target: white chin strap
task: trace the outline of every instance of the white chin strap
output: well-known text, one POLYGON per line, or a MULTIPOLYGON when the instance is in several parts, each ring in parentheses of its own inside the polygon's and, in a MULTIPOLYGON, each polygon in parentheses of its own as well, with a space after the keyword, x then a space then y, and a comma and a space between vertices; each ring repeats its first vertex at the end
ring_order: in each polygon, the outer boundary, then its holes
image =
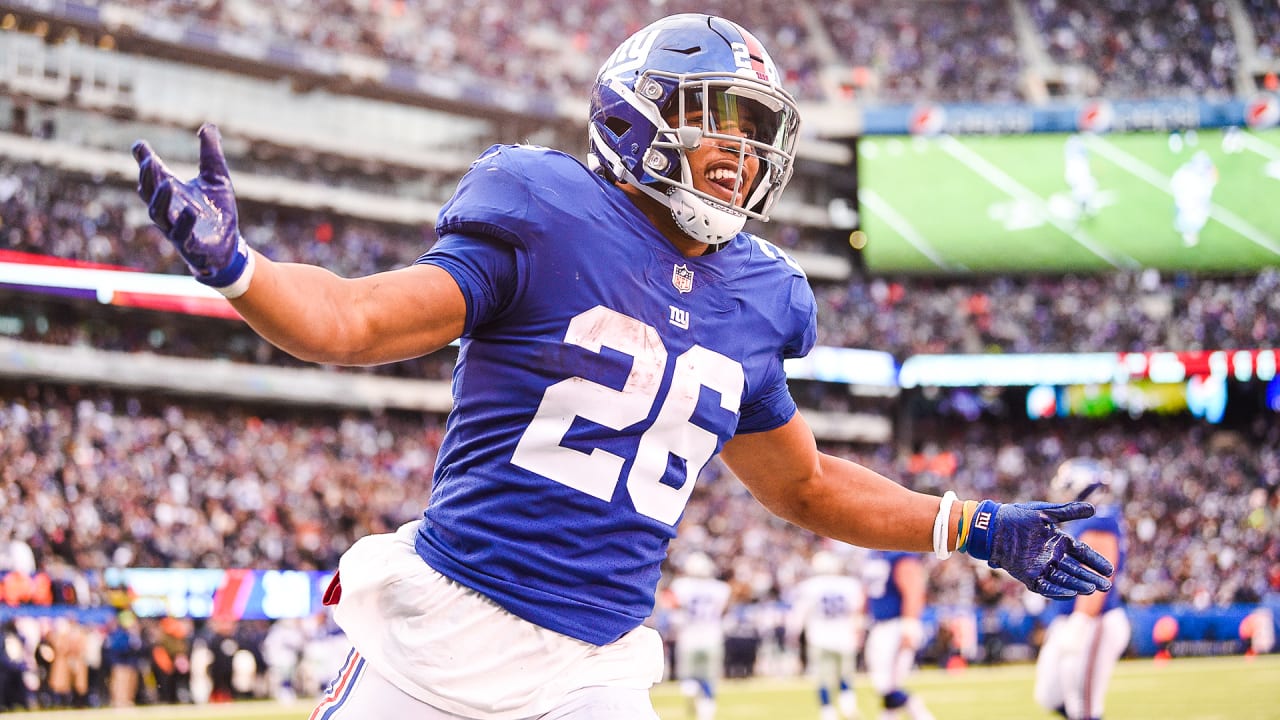
POLYGON ((673 188, 666 195, 666 201, 678 226, 688 235, 699 242, 711 245, 723 243, 739 233, 745 224, 746 218, 744 214, 728 211, 681 188, 673 188))

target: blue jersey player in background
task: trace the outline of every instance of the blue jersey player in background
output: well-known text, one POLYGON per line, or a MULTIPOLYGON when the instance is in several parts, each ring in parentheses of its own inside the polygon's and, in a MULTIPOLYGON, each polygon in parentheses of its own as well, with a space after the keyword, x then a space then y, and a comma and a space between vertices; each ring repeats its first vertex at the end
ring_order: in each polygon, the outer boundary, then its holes
MULTIPOLYGON (((1113 582, 1112 590, 1049 603, 1057 615, 1048 625, 1044 642, 1037 659, 1034 695, 1039 704, 1072 720, 1097 720, 1102 717, 1106 692, 1116 664, 1127 648, 1131 637, 1131 628, 1119 590, 1113 582)), ((1072 535, 1089 544, 1112 563, 1118 576, 1123 570, 1126 558, 1126 536, 1121 508, 1124 483, 1107 466, 1093 459, 1075 458, 1061 463, 1051 483, 1050 496, 1065 500, 1087 498, 1098 506, 1096 515, 1070 524, 1069 530, 1072 535)))
POLYGON ((920 698, 907 693, 904 687, 905 680, 914 668, 917 654, 924 642, 922 619, 927 597, 927 576, 921 556, 916 553, 876 551, 872 553, 862 565, 862 578, 867 597, 868 613, 871 624, 864 649, 864 659, 872 686, 882 698, 881 720, 890 720, 901 717, 904 712, 912 720, 932 720, 933 716, 920 698))
POLYGON ((422 356, 461 338, 451 410, 425 515, 394 533, 364 537, 346 551, 328 599, 354 650, 312 717, 325 720, 368 718, 656 718, 647 691, 662 675, 663 651, 657 633, 641 624, 651 611, 662 562, 699 472, 717 453, 760 502, 781 517, 828 537, 864 546, 950 554, 956 548, 1006 569, 1037 592, 1058 597, 1106 589, 1107 562, 1057 529, 1057 522, 1091 515, 1092 506, 975 502, 913 492, 855 463, 820 453, 788 390, 782 361, 807 353, 816 341, 815 299, 802 271, 783 251, 742 231, 746 218, 765 219, 791 175, 799 116, 769 55, 750 32, 722 18, 687 13, 660 20, 626 39, 601 68, 591 98, 588 162, 548 148, 495 145, 474 162, 437 218, 438 243, 412 266, 349 280, 314 266, 275 262, 249 248, 239 233, 234 195, 217 128, 201 127, 199 175, 185 182, 174 176, 144 141, 134 144, 141 194, 152 218, 202 282, 221 291, 258 334, 304 361, 365 366, 422 356))

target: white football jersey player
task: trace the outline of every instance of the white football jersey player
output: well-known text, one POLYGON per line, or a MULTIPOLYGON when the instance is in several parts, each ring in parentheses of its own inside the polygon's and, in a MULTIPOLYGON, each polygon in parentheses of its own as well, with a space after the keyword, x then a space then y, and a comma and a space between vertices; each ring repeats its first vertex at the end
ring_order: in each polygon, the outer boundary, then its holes
POLYGON ((1200 235, 1212 212, 1212 193, 1218 181, 1218 171, 1207 153, 1202 150, 1196 152, 1191 159, 1176 170, 1170 181, 1170 188, 1175 204, 1175 229, 1182 237, 1185 245, 1189 247, 1198 244, 1200 235))
POLYGON ((697 720, 709 720, 715 716, 716 689, 724 668, 724 619, 731 593, 730 585, 716 577, 714 564, 704 553, 694 552, 683 562, 681 574, 670 583, 669 592, 675 603, 674 633, 675 637, 675 675, 681 682, 681 690, 692 702, 697 720))
POLYGON ((861 581, 844 573, 843 564, 838 556, 828 551, 818 551, 811 561, 814 574, 797 585, 791 595, 791 608, 787 621, 787 634, 790 642, 795 645, 800 633, 804 633, 808 673, 817 681, 821 720, 835 720, 842 715, 847 720, 858 716, 854 687, 857 654, 861 646, 864 627, 865 597, 861 581))
POLYGON ((1071 135, 1064 144, 1064 178, 1069 187, 1078 218, 1091 216, 1097 212, 1097 199, 1098 183, 1091 170, 1088 147, 1080 135, 1071 135))

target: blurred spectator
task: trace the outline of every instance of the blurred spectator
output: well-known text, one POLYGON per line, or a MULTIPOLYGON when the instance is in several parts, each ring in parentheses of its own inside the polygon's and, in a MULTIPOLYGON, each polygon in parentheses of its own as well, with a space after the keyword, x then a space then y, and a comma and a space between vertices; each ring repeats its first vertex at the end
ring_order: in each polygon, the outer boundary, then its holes
POLYGON ((190 620, 171 617, 161 619, 158 626, 150 626, 154 634, 151 643, 151 666, 156 685, 156 691, 158 702, 166 704, 175 704, 189 701, 191 635, 190 620))
POLYGON ((108 702, 110 707, 119 708, 135 706, 137 696, 140 674, 139 668, 144 656, 143 640, 138 630, 138 623, 131 611, 123 610, 108 625, 108 629, 103 649, 103 661, 108 673, 108 702))
POLYGON ((46 638, 49 665, 47 683, 53 707, 83 707, 87 703, 88 685, 88 668, 86 660, 86 633, 80 623, 65 617, 56 617, 46 638))
POLYGON ((208 668, 211 684, 210 702, 228 702, 234 698, 233 678, 234 670, 233 659, 241 647, 235 635, 235 625, 232 621, 214 618, 207 623, 206 630, 205 644, 212 654, 208 668))
MULTIPOLYGON (((1243 5, 1253 25, 1258 44, 1257 53, 1263 61, 1274 61, 1280 58, 1280 5, 1269 0, 1243 0, 1243 5)), ((1275 87, 1265 89, 1275 91, 1275 87)))
POLYGON ((31 669, 22 638, 19 634, 16 623, 12 620, 6 620, 0 628, 0 711, 19 710, 30 709, 32 698, 26 683, 26 675, 31 669))

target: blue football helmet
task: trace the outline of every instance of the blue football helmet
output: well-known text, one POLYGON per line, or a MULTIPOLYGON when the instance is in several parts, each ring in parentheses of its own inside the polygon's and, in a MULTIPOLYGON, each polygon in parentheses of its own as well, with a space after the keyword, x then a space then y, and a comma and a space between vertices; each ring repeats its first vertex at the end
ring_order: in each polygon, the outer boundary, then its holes
POLYGON ((710 578, 715 577, 716 571, 714 562, 709 556, 704 553, 696 550, 685 558, 681 569, 684 574, 691 577, 710 578))
POLYGON ((1073 458, 1065 461, 1059 466, 1050 486, 1052 494, 1057 501, 1082 501, 1092 498, 1095 503, 1114 501, 1113 495, 1118 491, 1113 473, 1103 464, 1091 458, 1073 458))
POLYGON ((775 65, 759 41, 747 31, 729 20, 702 14, 678 14, 652 23, 622 43, 600 69, 591 97, 589 133, 591 167, 611 180, 628 182, 670 209, 679 227, 696 240, 709 244, 722 243, 740 232, 748 217, 764 221, 792 174, 799 119, 795 101, 782 87, 775 65), (736 205, 695 188, 686 152, 697 149, 707 139, 738 157, 736 205), (750 157, 758 158, 759 169, 752 187, 742 187, 744 167, 750 157), (731 126, 739 132, 721 131, 731 126))

